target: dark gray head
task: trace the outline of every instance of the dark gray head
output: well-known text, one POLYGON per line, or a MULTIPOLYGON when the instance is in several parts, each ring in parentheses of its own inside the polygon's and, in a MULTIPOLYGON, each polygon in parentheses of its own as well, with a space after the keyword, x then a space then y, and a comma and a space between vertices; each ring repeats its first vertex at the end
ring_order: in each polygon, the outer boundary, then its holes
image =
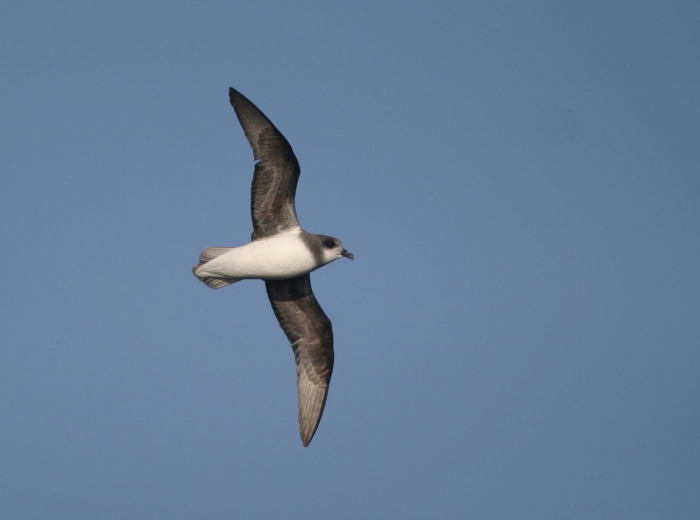
POLYGON ((304 233, 303 236, 304 241, 316 260, 321 265, 325 265, 339 258, 344 257, 354 260, 354 255, 346 250, 340 240, 334 237, 323 235, 304 233))

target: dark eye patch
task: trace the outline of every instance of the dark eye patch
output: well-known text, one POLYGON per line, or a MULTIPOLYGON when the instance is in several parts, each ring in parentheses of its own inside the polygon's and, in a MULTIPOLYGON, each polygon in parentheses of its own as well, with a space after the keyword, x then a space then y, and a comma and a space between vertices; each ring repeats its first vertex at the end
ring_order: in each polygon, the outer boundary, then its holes
POLYGON ((335 243, 331 240, 326 240, 323 244, 325 247, 330 249, 334 247, 335 245, 335 243))

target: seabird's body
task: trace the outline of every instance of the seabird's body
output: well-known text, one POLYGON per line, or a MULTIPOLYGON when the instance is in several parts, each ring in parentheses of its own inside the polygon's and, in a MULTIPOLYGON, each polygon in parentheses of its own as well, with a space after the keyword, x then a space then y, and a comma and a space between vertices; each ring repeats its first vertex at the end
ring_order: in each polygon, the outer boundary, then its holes
POLYGON ((208 248, 204 250, 226 251, 196 269, 195 275, 201 278, 279 280, 287 279, 308 273, 342 256, 331 253, 326 255, 321 247, 316 247, 315 237, 323 235, 311 235, 300 228, 253 241, 243 246, 230 248, 208 248))
POLYGON ((232 248, 222 255, 206 263, 197 270, 196 276, 247 279, 284 279, 305 274, 316 268, 315 260, 311 252, 301 239, 301 230, 298 230, 251 242, 243 246, 232 248))
POLYGON ((317 302, 311 289, 309 272, 342 257, 353 259, 353 255, 345 250, 340 240, 326 235, 309 234, 301 228, 297 219, 294 200, 300 169, 290 145, 264 114, 248 100, 234 89, 229 89, 230 101, 253 151, 256 162, 251 192, 251 211, 253 230, 250 243, 239 247, 208 247, 203 250, 193 271, 194 275, 209 287, 217 289, 244 279, 265 279, 267 293, 274 312, 292 347, 297 365, 297 379, 299 410, 299 429, 303 446, 308 445, 316 430, 324 408, 333 367, 333 337, 331 323, 317 302))

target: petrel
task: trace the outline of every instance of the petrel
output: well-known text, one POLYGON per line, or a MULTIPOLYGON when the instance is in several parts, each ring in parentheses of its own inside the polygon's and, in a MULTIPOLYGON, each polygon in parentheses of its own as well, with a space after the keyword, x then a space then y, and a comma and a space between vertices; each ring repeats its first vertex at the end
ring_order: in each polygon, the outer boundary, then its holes
POLYGON ((288 141, 255 105, 235 89, 229 88, 230 102, 253 152, 255 163, 251 192, 251 213, 253 228, 250 243, 239 247, 206 247, 199 256, 199 262, 192 270, 195 276, 210 288, 218 289, 244 279, 261 279, 265 281, 267 294, 276 318, 292 346, 297 367, 298 411, 299 430, 302 443, 306 447, 313 437, 320 421, 325 405, 334 362, 332 325, 312 292, 309 273, 341 257, 354 259, 339 239, 327 235, 311 234, 300 228, 295 209, 295 194, 300 172, 299 164, 288 141))

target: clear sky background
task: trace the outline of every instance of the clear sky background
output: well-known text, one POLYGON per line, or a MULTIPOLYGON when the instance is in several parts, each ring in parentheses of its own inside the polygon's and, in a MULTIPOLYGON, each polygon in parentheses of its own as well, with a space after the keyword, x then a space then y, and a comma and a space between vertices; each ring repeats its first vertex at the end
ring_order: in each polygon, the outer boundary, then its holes
POLYGON ((695 1, 230 2, 4 2, 0 22, 0 272, 0 516, 4 519, 151 519, 240 518, 331 519, 700 519, 700 5, 695 1), (357 260, 340 260, 311 275, 316 295, 335 326, 336 364, 325 414, 311 446, 303 449, 298 434, 293 354, 269 307, 262 282, 250 281, 212 292, 189 272, 204 245, 241 245, 250 238, 249 190, 254 158, 226 97, 229 85, 240 90, 262 109, 289 139, 303 168, 296 205, 305 229, 340 237, 357 260))

